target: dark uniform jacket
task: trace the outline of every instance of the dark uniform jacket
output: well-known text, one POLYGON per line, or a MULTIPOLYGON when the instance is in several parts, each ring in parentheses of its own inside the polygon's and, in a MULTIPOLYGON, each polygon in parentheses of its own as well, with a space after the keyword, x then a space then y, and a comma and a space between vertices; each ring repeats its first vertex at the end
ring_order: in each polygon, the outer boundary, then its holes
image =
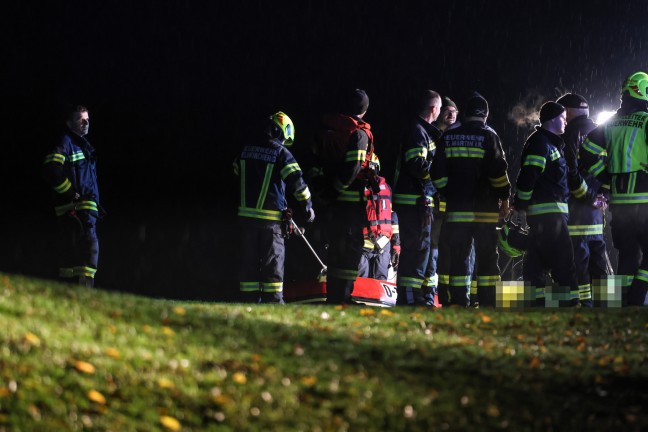
POLYGON ((499 200, 509 199, 511 188, 507 173, 507 164, 500 140, 496 132, 480 121, 469 121, 456 128, 446 131, 441 138, 434 161, 433 172, 434 183, 446 199, 446 221, 461 222, 497 222, 499 214, 499 200))
POLYGON ((308 211, 311 207, 311 193, 302 178, 302 172, 296 160, 290 152, 278 139, 268 139, 260 145, 246 145, 242 150, 238 163, 238 173, 240 177, 241 187, 240 205, 238 209, 238 216, 270 221, 281 221, 282 211, 287 208, 286 193, 286 184, 292 192, 295 199, 308 211))
POLYGON ((85 210, 97 216, 99 205, 99 191, 97 179, 95 149, 85 138, 68 131, 62 137, 58 144, 45 158, 43 168, 43 174, 46 181, 54 190, 54 199, 56 215, 61 215, 73 210, 85 210))

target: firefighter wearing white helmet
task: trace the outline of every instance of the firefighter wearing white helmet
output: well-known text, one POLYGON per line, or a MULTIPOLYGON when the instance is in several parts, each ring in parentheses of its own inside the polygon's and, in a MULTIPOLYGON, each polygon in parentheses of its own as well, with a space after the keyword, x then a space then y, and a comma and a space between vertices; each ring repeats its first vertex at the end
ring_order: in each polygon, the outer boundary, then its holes
POLYGON ((591 132, 581 146, 579 154, 582 168, 603 184, 610 185, 610 209, 614 218, 611 223, 613 242, 619 252, 617 273, 621 280, 622 290, 622 301, 624 305, 645 305, 646 294, 648 290, 648 75, 644 72, 635 72, 627 77, 623 82, 621 90, 621 105, 614 116, 591 132))
POLYGON ((283 225, 290 224, 292 219, 292 211, 287 208, 286 189, 292 193, 306 222, 312 222, 315 216, 312 206, 310 192, 302 177, 302 172, 296 160, 286 147, 293 143, 295 135, 294 126, 290 118, 284 112, 277 112, 269 117, 264 130, 254 141, 245 144, 238 159, 235 163, 235 172, 240 176, 240 204, 238 208, 239 226, 243 251, 240 260, 240 290, 243 301, 257 303, 283 303, 283 284, 285 253, 283 225))

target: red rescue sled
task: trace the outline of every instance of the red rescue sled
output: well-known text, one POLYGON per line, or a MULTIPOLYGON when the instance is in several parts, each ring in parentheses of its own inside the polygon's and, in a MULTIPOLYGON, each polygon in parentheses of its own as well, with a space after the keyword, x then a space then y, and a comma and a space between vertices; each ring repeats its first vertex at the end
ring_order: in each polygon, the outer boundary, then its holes
MULTIPOLYGON (((352 294, 352 301, 370 306, 387 307, 391 307, 396 305, 397 293, 396 284, 391 282, 378 280, 369 278, 357 277, 352 294)), ((284 300, 288 303, 298 303, 302 304, 315 303, 325 303, 327 294, 326 291, 326 280, 321 281, 308 281, 284 282, 284 300)))

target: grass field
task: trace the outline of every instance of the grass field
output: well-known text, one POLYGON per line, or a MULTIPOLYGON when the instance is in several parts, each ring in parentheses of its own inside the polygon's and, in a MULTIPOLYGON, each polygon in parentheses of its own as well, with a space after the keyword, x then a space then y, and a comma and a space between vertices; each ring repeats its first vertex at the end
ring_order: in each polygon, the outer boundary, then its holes
POLYGON ((308 306, 272 306, 168 301, 99 290, 92 290, 0 273, 0 431, 200 431, 204 430, 317 431, 451 431, 455 430, 568 431, 598 430, 639 431, 648 429, 648 309, 576 310, 501 312, 490 310, 308 306))

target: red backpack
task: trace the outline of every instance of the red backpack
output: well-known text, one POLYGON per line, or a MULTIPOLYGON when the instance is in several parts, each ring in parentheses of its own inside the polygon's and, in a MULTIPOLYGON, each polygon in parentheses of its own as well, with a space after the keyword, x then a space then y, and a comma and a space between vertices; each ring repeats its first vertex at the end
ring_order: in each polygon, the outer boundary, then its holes
POLYGON ((369 141, 366 157, 363 163, 363 168, 367 167, 373 153, 373 137, 370 125, 362 120, 358 120, 352 117, 341 114, 331 114, 324 116, 322 122, 324 127, 317 134, 313 151, 315 155, 319 160, 323 167, 334 167, 344 162, 350 136, 359 129, 363 130, 367 134, 369 141))

